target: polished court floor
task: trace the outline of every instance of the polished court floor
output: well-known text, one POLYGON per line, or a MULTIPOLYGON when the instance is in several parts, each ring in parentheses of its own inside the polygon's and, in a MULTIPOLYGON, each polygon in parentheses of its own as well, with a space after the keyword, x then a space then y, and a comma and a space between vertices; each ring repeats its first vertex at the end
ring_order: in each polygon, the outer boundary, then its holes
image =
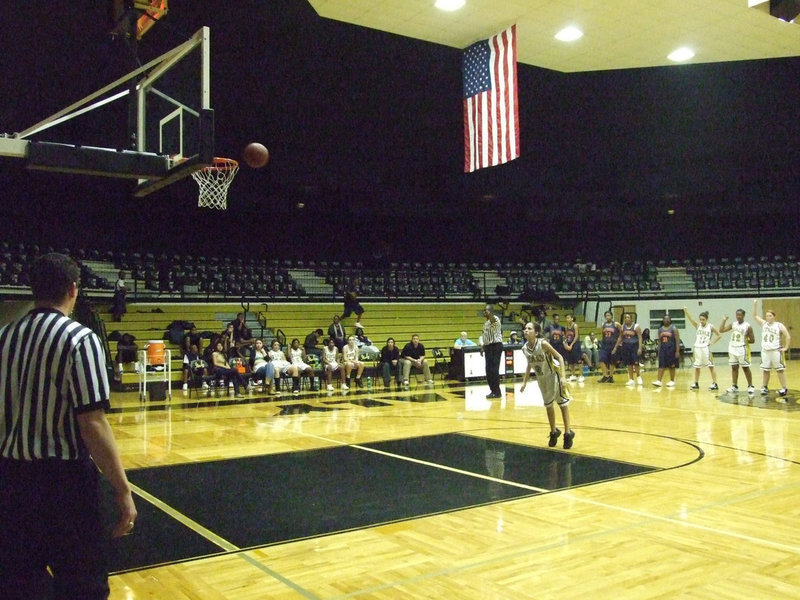
MULTIPOLYGON (((539 598, 590 593, 599 598, 745 598, 800 597, 800 434, 799 377, 790 361, 788 398, 708 391, 708 372, 702 374, 700 391, 689 391, 691 370, 680 370, 675 389, 652 387, 653 373, 644 373, 645 385, 599 384, 594 377, 573 386, 572 417, 576 437, 573 449, 547 448, 547 419, 535 384, 520 392, 521 380, 506 381, 503 399, 488 401, 486 385, 436 381, 435 387, 413 384, 408 391, 377 388, 346 393, 309 392, 272 399, 253 393, 243 400, 174 392, 170 401, 140 403, 136 393, 114 394, 110 416, 141 513, 134 533, 117 543, 112 554, 112 598, 244 599, 257 598, 539 598)), ((724 391, 731 377, 723 367, 719 379, 724 391)))

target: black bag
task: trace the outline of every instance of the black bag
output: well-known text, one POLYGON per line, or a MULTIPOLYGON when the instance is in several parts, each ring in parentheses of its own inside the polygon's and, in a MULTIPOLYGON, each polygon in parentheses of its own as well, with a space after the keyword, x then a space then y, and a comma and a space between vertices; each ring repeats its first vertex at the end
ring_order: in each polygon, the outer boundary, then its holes
POLYGON ((151 402, 158 401, 164 401, 166 398, 166 389, 167 385, 166 382, 153 382, 149 387, 149 399, 151 402))

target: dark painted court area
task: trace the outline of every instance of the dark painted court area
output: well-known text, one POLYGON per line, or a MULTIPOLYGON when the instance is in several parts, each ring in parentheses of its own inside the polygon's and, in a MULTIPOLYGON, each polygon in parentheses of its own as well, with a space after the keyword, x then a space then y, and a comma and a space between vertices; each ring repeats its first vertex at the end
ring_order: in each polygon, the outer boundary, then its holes
MULTIPOLYGON (((375 443, 199 463, 133 470, 128 473, 131 482, 181 514, 239 548, 268 545, 533 495, 543 490, 553 490, 648 472, 653 468, 459 434, 446 434, 375 443)), ((222 548, 210 542, 149 503, 139 499, 140 515, 135 534, 120 540, 112 556, 112 571, 128 570, 222 552, 222 548)))

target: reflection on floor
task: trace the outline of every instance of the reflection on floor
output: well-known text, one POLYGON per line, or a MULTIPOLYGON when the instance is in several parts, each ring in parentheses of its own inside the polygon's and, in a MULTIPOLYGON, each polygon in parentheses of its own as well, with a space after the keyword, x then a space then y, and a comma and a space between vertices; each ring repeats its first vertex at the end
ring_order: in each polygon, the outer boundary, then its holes
POLYGON ((794 390, 788 389, 786 396, 780 396, 776 390, 772 390, 767 394, 763 396, 757 388, 755 394, 749 395, 743 390, 738 393, 724 392, 719 395, 718 399, 722 402, 765 409, 789 411, 796 411, 800 410, 800 406, 797 399, 798 393, 794 390))

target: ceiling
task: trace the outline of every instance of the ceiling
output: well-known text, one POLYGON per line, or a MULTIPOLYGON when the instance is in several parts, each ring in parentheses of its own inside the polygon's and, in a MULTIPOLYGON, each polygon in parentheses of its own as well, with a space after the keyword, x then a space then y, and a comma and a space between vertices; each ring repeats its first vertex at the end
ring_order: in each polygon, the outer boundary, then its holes
POLYGON ((517 60, 521 63, 563 72, 593 71, 675 65, 666 56, 680 46, 690 46, 696 55, 685 63, 704 63, 800 56, 800 25, 782 21, 769 15, 767 3, 748 9, 748 0, 467 0, 463 8, 454 12, 443 12, 433 6, 435 0, 308 0, 313 8, 323 17, 457 48, 464 48, 477 41, 487 38, 512 24, 517 23, 517 60), (584 33, 583 38, 571 43, 557 41, 553 35, 568 25, 578 26, 584 33))

